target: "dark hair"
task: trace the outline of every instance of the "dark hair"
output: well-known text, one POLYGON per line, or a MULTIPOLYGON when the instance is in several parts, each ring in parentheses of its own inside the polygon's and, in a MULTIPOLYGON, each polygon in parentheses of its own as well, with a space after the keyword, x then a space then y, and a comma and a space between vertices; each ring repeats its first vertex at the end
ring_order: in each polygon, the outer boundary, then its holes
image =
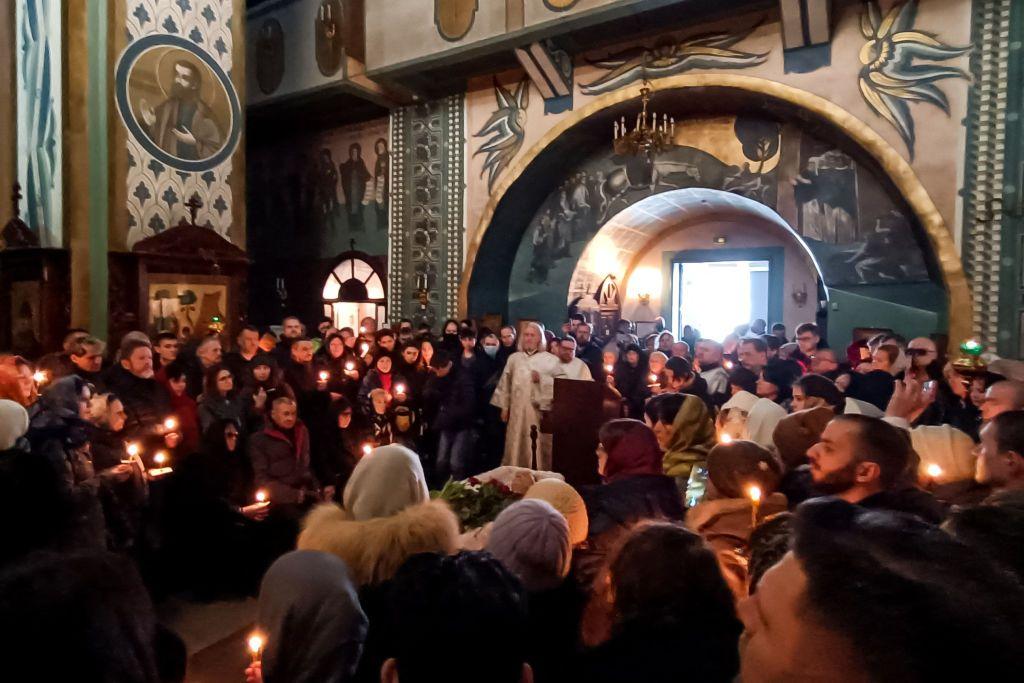
POLYGON ((686 395, 679 393, 668 393, 658 395, 650 399, 644 407, 645 415, 654 423, 661 422, 669 425, 673 424, 676 416, 686 399, 686 395))
POLYGON ((908 683, 963 680, 994 681, 1024 667, 1024 648, 1020 647, 1019 627, 1024 621, 1024 588, 1008 573, 996 568, 986 556, 950 537, 939 529, 909 515, 865 509, 831 497, 804 502, 796 511, 793 549, 807 578, 804 604, 823 625, 848 639, 857 653, 868 678, 874 681, 908 683))
POLYGON ((260 334, 260 330, 254 325, 250 324, 246 324, 239 329, 239 334, 244 331, 250 331, 255 333, 258 335, 260 334))
POLYGON ((692 365, 684 358, 673 356, 666 361, 665 368, 671 370, 675 378, 686 379, 693 375, 692 365))
POLYGON ((148 594, 130 562, 111 553, 96 552, 77 554, 36 554, 9 568, 0 578, 0 656, 4 660, 4 680, 21 681, 116 681, 120 683, 157 683, 158 677, 154 647, 156 620, 148 594))
POLYGON ((809 322, 798 325, 795 331, 796 336, 806 333, 811 333, 820 337, 820 330, 817 324, 809 322))
POLYGON ((815 374, 808 374, 797 379, 794 385, 799 387, 806 396, 822 398, 834 410, 837 415, 844 413, 846 396, 838 388, 833 381, 821 375, 815 374))
POLYGON ((472 328, 466 327, 461 327, 459 331, 458 335, 460 339, 471 339, 476 340, 476 334, 472 328))
POLYGON ((338 339, 342 344, 342 353, 341 358, 349 353, 349 348, 345 345, 344 340, 340 332, 336 332, 327 336, 323 343, 322 349, 326 358, 332 358, 330 351, 330 345, 334 339, 338 339))
POLYGON ((178 358, 167 365, 164 369, 164 374, 167 380, 177 380, 181 378, 187 378, 188 372, 188 364, 184 358, 178 358))
POLYGON ((670 625, 683 628, 701 641, 700 658, 715 671, 725 674, 724 680, 730 680, 739 671, 738 643, 742 627, 736 615, 733 596, 724 579, 714 552, 706 546, 700 536, 678 525, 665 522, 652 522, 639 525, 633 529, 610 563, 611 584, 614 594, 615 632, 621 632, 633 625, 645 628, 670 625))
MULTIPOLYGON (((228 372, 235 381, 234 373, 229 367, 222 363, 219 363, 212 366, 205 371, 203 389, 205 395, 210 399, 220 398, 220 393, 217 387, 217 376, 223 371, 228 372)), ((233 389, 228 395, 229 397, 234 395, 238 388, 233 385, 233 389)))
POLYGON ((430 367, 437 369, 445 367, 452 362, 451 356, 447 350, 442 348, 436 348, 429 363, 430 367))
POLYGON ((800 377, 801 369, 797 363, 789 361, 772 361, 765 366, 762 371, 762 380, 776 386, 778 391, 776 401, 780 403, 792 398, 792 384, 800 377))
POLYGON ((163 341, 168 340, 177 342, 177 337, 174 333, 168 332, 160 332, 154 339, 154 344, 159 345, 163 341))
POLYGON ((8 520, 0 526, 0 567, 4 567, 34 550, 59 547, 83 534, 73 491, 65 483, 61 472, 38 452, 32 452, 25 450, 11 449, 0 454, 0 518, 8 520))
POLYGON ((853 450, 857 462, 875 462, 880 470, 879 480, 882 487, 888 489, 901 480, 914 456, 909 434, 905 431, 888 423, 882 419, 856 414, 837 415, 833 420, 857 426, 857 442, 853 450))
POLYGON ((884 344, 878 347, 877 351, 881 351, 885 353, 889 360, 890 364, 895 363, 899 356, 900 351, 899 347, 893 344, 884 344))
POLYGON ((395 332, 389 328, 384 328, 377 331, 375 337, 376 341, 378 342, 385 337, 395 338, 396 336, 395 332))
POLYGON ((1000 452, 1013 452, 1024 458, 1024 411, 1016 410, 1004 412, 992 420, 997 446, 1000 452))
POLYGON ((445 330, 449 324, 454 324, 458 328, 460 323, 456 320, 450 318, 445 320, 441 327, 442 334, 444 334, 445 330))
POLYGON ((746 337, 739 340, 740 345, 745 344, 749 344, 753 346, 758 353, 767 353, 768 347, 764 339, 760 337, 746 337))
POLYGON ((439 671, 444 668, 443 679, 450 683, 466 683, 485 680, 496 683, 519 683, 527 656, 529 639, 524 591, 518 579, 493 557, 486 552, 461 552, 455 555, 417 554, 408 559, 394 576, 390 592, 390 633, 400 679, 405 683, 433 682, 439 680, 439 671), (449 654, 454 643, 459 646, 458 664, 453 667, 449 654))
POLYGON ((752 530, 748 544, 749 552, 748 572, 749 582, 749 593, 753 594, 765 572, 777 564, 789 550, 794 517, 791 512, 781 512, 765 519, 752 530))
POLYGON ((783 323, 775 323, 771 326, 771 330, 774 331, 780 330, 785 331, 787 326, 783 323))
POLYGON ((777 336, 770 334, 761 335, 761 339, 765 342, 767 348, 773 351, 776 351, 780 349, 784 342, 777 336))
POLYGON ((962 542, 975 548, 983 554, 1014 572, 1020 581, 1024 582, 1024 509, 1014 506, 990 504, 983 504, 964 508, 954 507, 943 525, 944 529, 962 542))
POLYGON ((756 387, 758 375, 751 371, 745 368, 737 366, 729 373, 728 381, 730 385, 736 386, 743 390, 756 395, 756 387))

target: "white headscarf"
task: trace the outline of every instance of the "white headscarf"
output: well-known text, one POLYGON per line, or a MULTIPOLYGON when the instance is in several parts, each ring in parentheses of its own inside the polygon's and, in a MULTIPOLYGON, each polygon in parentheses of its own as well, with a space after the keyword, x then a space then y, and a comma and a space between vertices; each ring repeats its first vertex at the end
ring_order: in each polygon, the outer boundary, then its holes
POLYGON ((376 448, 356 465, 345 488, 343 496, 343 506, 355 520, 360 521, 391 516, 412 505, 425 502, 430 498, 420 458, 411 450, 401 445, 393 444, 376 448))
POLYGON ((28 431, 29 423, 29 416, 24 407, 12 400, 0 400, 0 451, 11 449, 20 438, 28 431))
POLYGON ((742 438, 753 442, 767 449, 774 451, 774 443, 773 436, 776 428, 781 420, 787 416, 785 409, 769 399, 762 399, 758 400, 750 410, 746 425, 746 435, 742 438))

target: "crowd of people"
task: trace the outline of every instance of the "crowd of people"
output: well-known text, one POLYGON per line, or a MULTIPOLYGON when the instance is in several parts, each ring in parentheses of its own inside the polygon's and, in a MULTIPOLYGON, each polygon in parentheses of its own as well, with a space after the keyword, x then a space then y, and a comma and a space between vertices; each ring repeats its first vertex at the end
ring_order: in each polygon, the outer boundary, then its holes
POLYGON ((705 339, 692 326, 638 337, 630 320, 600 335, 581 315, 553 331, 533 322, 491 330, 469 321, 447 320, 438 334, 407 319, 385 328, 369 317, 355 329, 321 321, 314 332, 292 316, 271 330, 244 326, 231 341, 214 331, 198 339, 131 332, 110 349, 86 330, 69 330, 61 350, 36 359, 0 354, 0 588, 0 653, 13 680, 182 681, 186 662, 181 639, 157 622, 152 604, 179 592, 201 599, 258 595, 258 640, 246 681, 419 681, 936 681, 1005 679, 1024 664, 1024 428, 1024 386, 1008 362, 960 373, 935 340, 882 333, 835 351, 814 322, 788 330, 756 319, 722 340, 705 339), (557 471, 548 420, 558 379, 596 383, 613 412, 600 428, 594 462, 601 483, 574 488, 557 471))

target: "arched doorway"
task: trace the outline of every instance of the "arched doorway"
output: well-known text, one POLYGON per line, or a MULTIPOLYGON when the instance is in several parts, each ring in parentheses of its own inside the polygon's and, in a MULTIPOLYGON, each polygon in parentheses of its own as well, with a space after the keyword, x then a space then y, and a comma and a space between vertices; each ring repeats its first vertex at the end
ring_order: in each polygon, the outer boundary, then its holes
POLYGON ((832 297, 830 314, 887 309, 893 318, 902 320, 898 311, 919 311, 918 321, 956 339, 971 334, 972 312, 969 292, 951 236, 927 194, 904 159, 868 126, 827 100, 789 86, 756 78, 724 74, 701 74, 657 80, 654 100, 658 110, 676 115, 678 135, 700 133, 693 139, 726 142, 728 146, 710 150, 699 144, 679 143, 658 173, 636 173, 634 160, 611 159, 612 121, 635 113, 639 85, 599 98, 551 130, 498 184, 476 230, 471 234, 460 292, 462 310, 473 317, 496 313, 508 318, 529 317, 538 304, 569 294, 575 262, 607 217, 650 196, 681 188, 710 188, 747 196, 775 210, 814 253, 832 297), (590 223, 577 234, 558 220, 559 204, 572 206, 574 188, 604 186, 603 207, 591 206, 590 223), (544 244, 554 222, 570 236, 556 241, 546 258, 533 259, 529 248, 544 244), (759 135, 768 123, 778 127, 778 140, 766 146, 748 145, 742 136, 759 135), (769 149, 767 156, 755 160, 746 148, 769 149), (843 205, 852 196, 856 203, 843 205))
POLYGON ((359 328, 360 321, 367 317, 373 318, 381 325, 386 319, 386 298, 383 275, 372 264, 373 258, 363 252, 349 251, 338 256, 339 260, 324 282, 322 293, 324 317, 330 318, 336 328, 350 327, 354 330, 359 328))
POLYGON ((664 316, 671 330, 678 335, 684 323, 694 325, 713 338, 721 338, 738 325, 759 317, 774 323, 785 323, 790 331, 799 323, 816 320, 819 303, 828 299, 827 289, 822 286, 820 270, 813 254, 779 215, 759 202, 732 193, 702 188, 672 190, 648 197, 619 212, 600 228, 578 258, 570 281, 569 302, 584 301, 607 278, 614 275, 622 292, 620 316, 641 324, 664 316), (729 300, 730 306, 722 306, 710 292, 717 292, 729 300))

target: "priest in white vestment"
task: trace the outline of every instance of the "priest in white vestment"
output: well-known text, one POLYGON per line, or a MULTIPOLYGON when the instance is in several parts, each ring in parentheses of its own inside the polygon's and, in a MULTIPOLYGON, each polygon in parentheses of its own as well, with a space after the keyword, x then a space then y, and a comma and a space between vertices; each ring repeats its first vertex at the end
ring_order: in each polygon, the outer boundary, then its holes
POLYGON ((553 396, 553 383, 562 366, 558 357, 544 350, 543 327, 537 323, 529 323, 524 326, 519 342, 519 350, 509 357, 492 399, 491 404, 501 409, 503 421, 507 422, 506 443, 502 464, 549 471, 552 466, 551 434, 540 434, 541 412, 550 409, 553 396), (537 444, 536 463, 533 462, 533 454, 530 434, 532 425, 537 427, 537 444))

